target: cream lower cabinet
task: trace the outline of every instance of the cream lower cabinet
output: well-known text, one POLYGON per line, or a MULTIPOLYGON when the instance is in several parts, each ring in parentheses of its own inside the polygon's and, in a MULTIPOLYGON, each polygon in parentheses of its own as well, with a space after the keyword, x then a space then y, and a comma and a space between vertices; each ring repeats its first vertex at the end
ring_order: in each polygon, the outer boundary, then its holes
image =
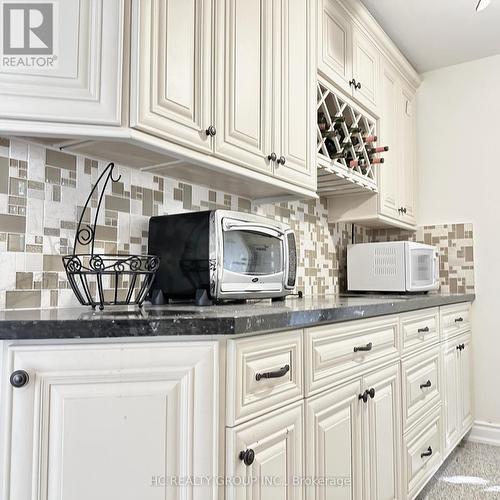
POLYGON ((469 332, 450 339, 443 344, 442 349, 444 390, 443 419, 444 430, 443 434, 444 440, 444 451, 447 455, 471 428, 473 420, 472 409, 471 374, 471 361, 472 357, 471 348, 471 336, 469 332))
POLYGON ((226 500, 245 500, 250 498, 254 500, 302 500, 303 496, 303 438, 303 405, 302 401, 235 427, 227 429, 226 434, 226 477, 229 484, 226 488, 226 500))
POLYGON ((175 486, 185 477, 217 476, 218 450, 218 348, 216 342, 171 343, 39 346, 13 347, 8 349, 3 377, 5 390, 2 408, 4 459, 0 476, 3 500, 138 500, 174 499, 185 498, 204 500, 218 497, 214 483, 197 486, 175 486), (30 378, 24 386, 16 387, 8 383, 9 377, 17 371, 20 382, 26 375, 30 378))
POLYGON ((325 483, 306 488, 306 498, 312 500, 329 498, 350 499, 399 499, 400 483, 401 434, 400 427, 400 385, 399 364, 395 364, 307 400, 306 433, 306 463, 307 477, 323 478, 325 483))

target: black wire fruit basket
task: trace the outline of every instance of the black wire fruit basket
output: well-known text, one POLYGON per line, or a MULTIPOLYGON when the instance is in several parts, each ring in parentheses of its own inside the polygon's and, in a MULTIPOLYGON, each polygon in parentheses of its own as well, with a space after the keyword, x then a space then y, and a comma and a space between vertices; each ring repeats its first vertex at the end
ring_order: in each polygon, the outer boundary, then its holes
POLYGON ((118 182, 121 177, 113 177, 114 164, 110 163, 99 177, 88 197, 79 220, 73 248, 73 254, 62 257, 63 263, 70 286, 81 304, 89 306, 103 310, 105 305, 127 305, 134 304, 141 308, 152 284, 159 265, 158 257, 150 255, 135 255, 95 254, 94 249, 97 221, 105 191, 109 181, 118 182), (101 190, 92 224, 84 223, 84 218, 90 209, 90 203, 95 192, 102 183, 101 190), (77 253, 77 249, 90 247, 90 253, 77 253))

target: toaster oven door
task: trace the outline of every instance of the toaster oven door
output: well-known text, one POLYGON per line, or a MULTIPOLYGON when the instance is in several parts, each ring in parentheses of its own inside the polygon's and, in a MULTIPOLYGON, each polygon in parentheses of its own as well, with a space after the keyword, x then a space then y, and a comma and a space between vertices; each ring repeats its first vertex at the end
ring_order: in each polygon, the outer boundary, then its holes
POLYGON ((230 294, 265 292, 279 292, 283 290, 285 264, 285 233, 276 227, 250 221, 246 222, 224 218, 222 224, 222 266, 219 285, 220 292, 230 294))

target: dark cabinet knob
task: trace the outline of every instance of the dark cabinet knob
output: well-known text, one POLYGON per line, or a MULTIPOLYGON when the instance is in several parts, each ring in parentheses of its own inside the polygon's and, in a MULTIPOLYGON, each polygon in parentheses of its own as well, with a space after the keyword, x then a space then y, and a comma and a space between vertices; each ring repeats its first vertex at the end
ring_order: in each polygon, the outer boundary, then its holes
POLYGON ((251 449, 246 449, 248 450, 241 451, 239 455, 239 459, 243 461, 246 466, 250 466, 254 462, 255 456, 255 451, 251 449))
POLYGON ((216 130, 215 126, 211 125, 206 129, 206 135, 212 137, 216 135, 216 130))
POLYGON ((456 348, 458 350, 463 351, 461 350, 465 349, 465 344, 461 343, 463 344, 459 344, 456 348))
POLYGON ((372 400, 375 396, 376 392, 374 388, 373 388, 365 390, 362 394, 360 394, 358 395, 358 399, 363 401, 365 404, 368 400, 368 398, 369 396, 372 400))
POLYGON ((432 384, 430 380, 426 380, 428 381, 422 384, 420 384, 420 389, 426 388, 430 388, 432 384))
POLYGON ((428 457, 432 455, 433 451, 431 446, 430 445, 426 451, 421 453, 421 458, 428 457))
POLYGON ((362 88, 361 83, 359 82, 357 82, 355 86, 356 89, 359 90, 362 88))
POLYGON ((277 156, 276 153, 273 152, 267 157, 269 161, 275 162, 277 160, 277 156))
POLYGON ((29 376, 27 372, 23 370, 17 370, 12 373, 10 377, 10 382, 13 387, 19 388, 25 386, 29 381, 29 376))
POLYGON ((427 325, 426 327, 420 328, 418 329, 418 333, 426 333, 430 331, 429 327, 427 325))
POLYGON ((457 322, 455 323, 462 322, 464 321, 462 317, 458 317, 457 319, 456 317, 454 321, 457 322))
POLYGON ((367 352, 372 350, 373 346, 372 342, 370 342, 364 346, 358 346, 354 347, 353 351, 354 353, 361 352, 367 352))
POLYGON ((290 370, 290 365, 286 364, 286 365, 275 371, 261 373, 257 373, 255 377, 258 382, 262 379, 279 378, 285 376, 290 370))
POLYGON ((277 160, 277 164, 285 165, 286 161, 286 158, 284 156, 280 156, 277 160))
POLYGON ((349 81, 349 85, 353 87, 356 87, 356 81, 354 78, 349 81))
POLYGON ((365 393, 359 394, 358 398, 359 400, 363 400, 364 403, 368 402, 369 392, 370 391, 366 390, 363 392, 365 393))

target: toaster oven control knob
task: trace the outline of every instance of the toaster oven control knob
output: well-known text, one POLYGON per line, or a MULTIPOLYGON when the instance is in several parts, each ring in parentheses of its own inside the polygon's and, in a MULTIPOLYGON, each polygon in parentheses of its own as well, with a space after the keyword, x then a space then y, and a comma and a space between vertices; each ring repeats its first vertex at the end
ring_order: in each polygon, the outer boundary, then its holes
POLYGON ((255 456, 255 451, 251 449, 246 449, 248 450, 241 451, 239 455, 239 459, 243 461, 246 466, 250 466, 254 462, 255 456))
POLYGON ((17 370, 12 373, 10 377, 10 382, 12 386, 16 388, 20 388, 26 385, 29 381, 29 376, 27 372, 23 370, 17 370))
POLYGON ((277 156, 275 152, 273 152, 267 157, 269 161, 275 162, 277 160, 277 156))
POLYGON ((215 126, 211 125, 206 129, 206 135, 212 137, 216 135, 216 130, 215 126))

